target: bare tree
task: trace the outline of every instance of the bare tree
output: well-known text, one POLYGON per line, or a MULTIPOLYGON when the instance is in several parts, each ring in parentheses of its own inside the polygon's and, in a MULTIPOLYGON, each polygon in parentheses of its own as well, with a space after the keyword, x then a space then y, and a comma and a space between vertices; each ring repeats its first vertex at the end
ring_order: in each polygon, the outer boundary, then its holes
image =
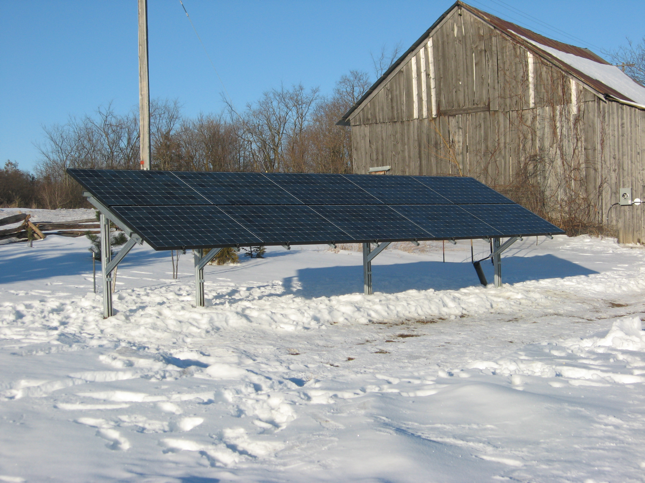
POLYGON ((371 84, 367 73, 359 71, 352 71, 347 75, 343 75, 337 83, 332 96, 319 102, 312 113, 312 120, 310 128, 311 158, 311 168, 314 172, 327 173, 349 173, 353 172, 351 144, 351 131, 349 127, 339 126, 335 123, 362 97, 371 84))
MULTIPOLYGON (((309 120, 309 114, 318 97, 318 89, 314 88, 307 92, 301 84, 288 89, 283 87, 265 92, 262 97, 257 103, 248 105, 244 113, 240 115, 242 130, 242 141, 245 145, 253 163, 257 169, 267 172, 290 171, 302 171, 305 165, 305 150, 302 144, 306 142, 305 129, 309 120)), ((237 114, 229 103, 228 107, 232 120, 237 114)))
POLYGON ((233 121, 227 123, 221 115, 217 116, 201 114, 197 119, 183 121, 177 137, 180 146, 182 166, 174 169, 209 171, 246 171, 247 166, 241 132, 241 123, 233 121))
MULTIPOLYGON (((150 132, 151 136, 152 158, 151 162, 153 169, 172 169, 169 167, 177 164, 180 154, 177 148, 177 141, 174 135, 181 120, 181 110, 178 100, 155 100, 151 103, 150 110, 150 132)), ((139 134, 137 130, 137 138, 139 138, 139 134)))
MULTIPOLYGON (((67 176, 66 168, 84 168, 135 169, 139 167, 139 136, 138 111, 132 110, 124 115, 117 114, 110 103, 105 107, 98 108, 95 114, 79 119, 71 116, 66 124, 43 127, 45 138, 44 142, 37 146, 43 158, 35 170, 41 183, 43 205, 49 208, 72 207, 82 206, 84 201, 80 187, 67 176)), ((154 101, 151 105, 152 136, 155 148, 165 152, 169 150, 165 145, 170 138, 179 119, 179 108, 176 102, 154 101)))
POLYGON ((628 45, 622 47, 610 54, 612 61, 634 80, 644 86, 645 86, 645 37, 643 37, 640 43, 636 44, 629 39, 627 39, 628 45))
POLYGON ((385 45, 382 46, 378 55, 376 56, 372 53, 370 54, 372 59, 374 71, 376 79, 380 78, 399 57, 402 49, 401 43, 397 43, 388 53, 385 45))
POLYGON ((367 73, 363 71, 352 70, 348 75, 343 75, 337 83, 334 92, 334 97, 338 98, 344 105, 345 113, 365 94, 371 85, 371 82, 367 73))

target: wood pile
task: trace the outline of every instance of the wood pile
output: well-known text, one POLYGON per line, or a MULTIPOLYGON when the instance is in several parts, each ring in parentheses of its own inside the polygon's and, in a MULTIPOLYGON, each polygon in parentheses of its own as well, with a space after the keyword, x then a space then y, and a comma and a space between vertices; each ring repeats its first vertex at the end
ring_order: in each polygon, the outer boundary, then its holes
POLYGON ((15 215, 10 216, 0 219, 0 226, 12 225, 20 222, 20 225, 10 228, 0 229, 0 240, 11 238, 16 238, 20 241, 27 241, 29 237, 30 230, 34 240, 44 239, 48 235, 55 235, 73 237, 83 236, 87 233, 100 234, 100 226, 97 220, 93 218, 61 222, 31 222, 31 215, 20 213, 15 215))

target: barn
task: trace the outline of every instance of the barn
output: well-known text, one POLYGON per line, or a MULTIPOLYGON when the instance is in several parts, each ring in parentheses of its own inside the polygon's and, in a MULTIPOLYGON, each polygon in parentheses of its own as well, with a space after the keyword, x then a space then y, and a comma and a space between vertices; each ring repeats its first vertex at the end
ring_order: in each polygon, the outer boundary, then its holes
POLYGON ((343 117, 338 124, 351 126, 354 173, 367 173, 371 168, 382 167, 390 174, 472 176, 573 233, 596 230, 617 235, 621 243, 645 243, 644 206, 630 201, 645 196, 645 88, 632 80, 620 70, 589 50, 553 40, 457 1, 403 54, 343 117))

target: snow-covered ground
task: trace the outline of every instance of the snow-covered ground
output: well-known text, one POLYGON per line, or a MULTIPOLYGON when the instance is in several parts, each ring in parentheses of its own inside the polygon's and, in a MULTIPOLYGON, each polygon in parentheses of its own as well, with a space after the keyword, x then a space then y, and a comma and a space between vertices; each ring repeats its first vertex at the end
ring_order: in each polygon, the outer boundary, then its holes
MULTIPOLYGON (((0 482, 76 482, 117 481, 156 482, 281 481, 447 482, 478 481, 644 481, 645 469, 645 335, 640 324, 645 311, 645 249, 618 246, 614 240, 589 238, 524 239, 507 251, 503 260, 504 287, 480 287, 470 260, 470 242, 446 245, 446 263, 442 263, 441 244, 427 245, 425 251, 386 250, 374 260, 374 296, 362 295, 362 253, 320 247, 269 248, 265 259, 243 259, 239 265, 206 267, 206 308, 194 308, 194 277, 190 253, 180 256, 180 278, 173 281, 170 254, 136 246, 118 268, 114 318, 103 320, 101 294, 93 294, 89 240, 50 236, 45 241, 0 245, 0 482)), ((475 257, 487 255, 488 245, 475 241, 475 257)), ((51 213, 37 213, 45 221, 67 219, 51 213)), ((492 280, 492 266, 486 261, 487 277, 492 280)))

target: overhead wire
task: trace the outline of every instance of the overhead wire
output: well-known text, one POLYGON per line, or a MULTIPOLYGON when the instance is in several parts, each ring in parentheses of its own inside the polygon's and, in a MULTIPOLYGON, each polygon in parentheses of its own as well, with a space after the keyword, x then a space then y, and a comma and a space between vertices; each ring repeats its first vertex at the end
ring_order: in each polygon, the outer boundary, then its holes
POLYGON ((179 1, 196 35, 220 82, 224 91, 229 106, 233 113, 241 119, 243 118, 237 111, 234 106, 232 98, 228 92, 224 83, 211 57, 194 24, 182 0, 179 1))
POLYGON ((546 28, 563 36, 601 50, 602 50, 602 47, 593 44, 585 40, 575 36, 566 31, 553 26, 546 22, 532 15, 522 11, 510 5, 502 0, 489 0, 494 3, 505 6, 507 8, 512 10, 518 14, 543 26, 546 28))
POLYGON ((607 51, 604 48, 593 44, 583 39, 574 36, 569 33, 554 26, 534 16, 508 4, 501 0, 488 0, 485 2, 482 0, 468 0, 470 2, 497 13, 498 15, 512 18, 514 16, 509 14, 510 9, 516 16, 520 16, 542 27, 558 34, 559 36, 568 38, 583 45, 592 47, 602 52, 607 51), (505 10, 500 10, 491 6, 488 2, 494 3, 505 10))

